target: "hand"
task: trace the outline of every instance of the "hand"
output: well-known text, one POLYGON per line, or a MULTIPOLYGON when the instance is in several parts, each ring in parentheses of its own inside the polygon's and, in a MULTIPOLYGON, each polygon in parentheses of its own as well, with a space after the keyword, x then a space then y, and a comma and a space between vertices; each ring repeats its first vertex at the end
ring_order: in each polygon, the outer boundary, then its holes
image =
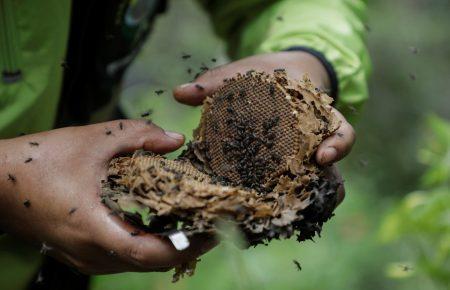
MULTIPOLYGON (((244 73, 250 70, 263 71, 271 74, 276 68, 284 68, 290 78, 297 79, 301 79, 306 72, 313 84, 321 90, 328 89, 330 85, 330 81, 327 72, 319 60, 314 56, 306 52, 296 51, 289 51, 252 56, 244 59, 209 70, 197 78, 194 82, 182 85, 176 88, 173 93, 175 97, 179 102, 190 105, 200 105, 206 96, 213 94, 223 83, 223 79, 232 77, 237 73, 244 73), (199 90, 196 84, 204 88, 199 90)), ((322 165, 330 165, 346 156, 350 151, 355 139, 355 133, 352 127, 346 120, 334 107, 332 110, 341 121, 341 125, 336 132, 321 143, 316 153, 316 161, 322 165)), ((342 200, 344 193, 343 185, 338 191, 342 200)), ((333 172, 338 173, 334 169, 333 172)))
POLYGON ((144 121, 130 120, 122 120, 80 127, 71 127, 0 141, 0 228, 6 232, 22 237, 42 246, 43 252, 87 274, 101 274, 128 271, 148 271, 165 269, 192 260, 212 247, 214 242, 203 237, 192 238, 190 248, 179 253, 168 240, 158 236, 142 232, 135 236, 130 235, 137 230, 115 216, 102 204, 99 196, 102 179, 106 178, 106 170, 110 159, 118 154, 143 149, 159 153, 165 153, 176 149, 184 143, 184 137, 180 134, 164 131, 160 128, 144 121))

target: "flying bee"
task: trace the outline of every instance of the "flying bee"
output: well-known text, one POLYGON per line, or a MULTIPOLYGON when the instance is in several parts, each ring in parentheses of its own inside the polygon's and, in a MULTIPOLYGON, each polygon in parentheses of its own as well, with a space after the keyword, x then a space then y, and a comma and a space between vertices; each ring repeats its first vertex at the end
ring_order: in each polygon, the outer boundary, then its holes
POLYGON ((419 53, 419 49, 417 47, 411 46, 409 48, 410 52, 414 54, 418 54, 419 53))
POLYGON ((30 157, 28 158, 24 161, 24 163, 28 163, 32 161, 34 159, 30 157))
POLYGON ((112 133, 112 131, 110 130, 108 130, 104 133, 107 135, 111 135, 112 133))
POLYGON ((207 66, 203 63, 202 62, 200 69, 201 71, 205 71, 209 70, 209 67, 207 66))
POLYGON ((77 208, 73 207, 75 208, 71 208, 69 212, 69 216, 70 215, 74 214, 77 210, 77 208))
POLYGON ((215 63, 216 61, 217 63, 217 59, 216 58, 212 58, 211 61, 215 63))
POLYGON ((164 90, 156 90, 154 91, 158 96, 164 93, 166 91, 164 90))
POLYGON ((124 127, 122 122, 119 122, 119 129, 122 130, 123 130, 124 127))
POLYGON ((151 109, 147 110, 148 111, 142 113, 141 116, 141 117, 146 118, 144 117, 148 117, 154 112, 152 111, 154 110, 151 109))
POLYGON ((38 142, 29 142, 30 146, 37 146, 35 147, 39 146, 39 143, 38 142))
POLYGON ((182 54, 182 59, 184 60, 186 60, 192 57, 191 56, 190 54, 184 54, 186 53, 182 54))
POLYGON ((413 270, 413 267, 412 267, 408 265, 399 265, 399 267, 403 270, 401 271, 407 272, 413 270))

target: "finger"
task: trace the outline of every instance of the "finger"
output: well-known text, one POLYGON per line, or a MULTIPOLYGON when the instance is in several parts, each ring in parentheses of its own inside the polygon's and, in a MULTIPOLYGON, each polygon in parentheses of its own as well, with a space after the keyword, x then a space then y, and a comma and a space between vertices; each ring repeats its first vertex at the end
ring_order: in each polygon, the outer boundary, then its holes
POLYGON ((98 146, 104 148, 105 146, 109 148, 109 153, 106 157, 107 159, 120 153, 131 152, 141 149, 157 153, 166 153, 175 150, 184 144, 184 136, 178 133, 169 131, 165 131, 151 122, 144 120, 118 120, 109 122, 92 125, 90 126, 95 126, 95 130, 99 132, 94 135, 101 136, 107 142, 98 142, 98 146))
POLYGON ((324 165, 330 164, 340 160, 347 155, 350 151, 355 141, 355 133, 353 127, 349 124, 341 113, 334 109, 333 111, 341 122, 341 124, 337 131, 332 135, 326 139, 320 144, 316 154, 316 160, 319 164, 324 165))
POLYGON ((114 250, 124 263, 125 262, 130 269, 142 271, 169 268, 192 260, 209 250, 216 245, 216 241, 212 238, 204 236, 197 236, 190 238, 190 245, 188 249, 182 251, 178 251, 167 238, 143 232, 140 232, 136 235, 129 234, 136 231, 132 225, 125 223, 121 220, 108 214, 106 209, 101 212, 100 224, 96 222, 99 225, 96 231, 96 236, 103 248, 114 250))
POLYGON ((156 268, 159 269, 164 268, 168 268, 195 260, 198 257, 213 248, 217 243, 213 238, 204 236, 194 236, 189 238, 190 243, 189 248, 181 251, 177 250, 167 238, 146 233, 141 236, 138 236, 137 239, 128 244, 124 252, 129 255, 124 258, 131 263, 141 267, 143 271, 156 268))
POLYGON ((219 88, 223 85, 224 79, 241 71, 234 65, 230 64, 231 65, 220 66, 209 70, 194 80, 193 82, 184 84, 179 86, 174 89, 173 94, 176 100, 182 103, 190 105, 200 105, 207 96, 212 94, 219 88))

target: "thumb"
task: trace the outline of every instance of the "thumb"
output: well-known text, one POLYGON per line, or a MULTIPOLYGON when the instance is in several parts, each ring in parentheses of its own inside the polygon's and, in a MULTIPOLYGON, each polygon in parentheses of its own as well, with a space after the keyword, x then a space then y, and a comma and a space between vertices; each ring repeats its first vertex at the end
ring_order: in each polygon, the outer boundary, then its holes
POLYGON ((114 121, 91 125, 96 132, 96 136, 101 136, 105 142, 96 142, 96 145, 102 149, 108 148, 108 153, 106 158, 110 158, 121 153, 132 152, 139 149, 144 149, 144 150, 162 154, 176 150, 184 144, 184 136, 178 133, 164 130, 158 126, 145 120, 118 120, 114 121))
POLYGON ((192 82, 181 85, 177 87, 173 90, 173 94, 176 100, 184 104, 191 105, 201 105, 204 99, 208 96, 214 93, 219 87, 223 85, 224 78, 228 77, 235 74, 239 71, 234 68, 230 65, 225 65, 214 68, 207 71, 201 75, 192 82))

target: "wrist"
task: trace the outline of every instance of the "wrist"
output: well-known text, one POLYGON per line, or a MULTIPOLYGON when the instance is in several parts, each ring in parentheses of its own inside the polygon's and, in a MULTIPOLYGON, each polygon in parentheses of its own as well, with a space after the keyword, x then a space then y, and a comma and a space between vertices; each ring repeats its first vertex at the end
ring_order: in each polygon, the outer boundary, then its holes
POLYGON ((20 185, 19 180, 21 175, 20 171, 22 167, 18 163, 20 158, 17 153, 20 145, 16 141, 18 138, 8 139, 0 140, 0 232, 6 230, 9 214, 16 203, 20 185))
POLYGON ((295 53, 302 53, 307 55, 311 58, 314 58, 316 63, 314 66, 320 76, 321 84, 324 87, 318 87, 329 94, 334 100, 336 103, 338 96, 338 81, 337 74, 333 66, 321 52, 311 48, 302 46, 296 46, 288 48, 284 51, 295 53))

